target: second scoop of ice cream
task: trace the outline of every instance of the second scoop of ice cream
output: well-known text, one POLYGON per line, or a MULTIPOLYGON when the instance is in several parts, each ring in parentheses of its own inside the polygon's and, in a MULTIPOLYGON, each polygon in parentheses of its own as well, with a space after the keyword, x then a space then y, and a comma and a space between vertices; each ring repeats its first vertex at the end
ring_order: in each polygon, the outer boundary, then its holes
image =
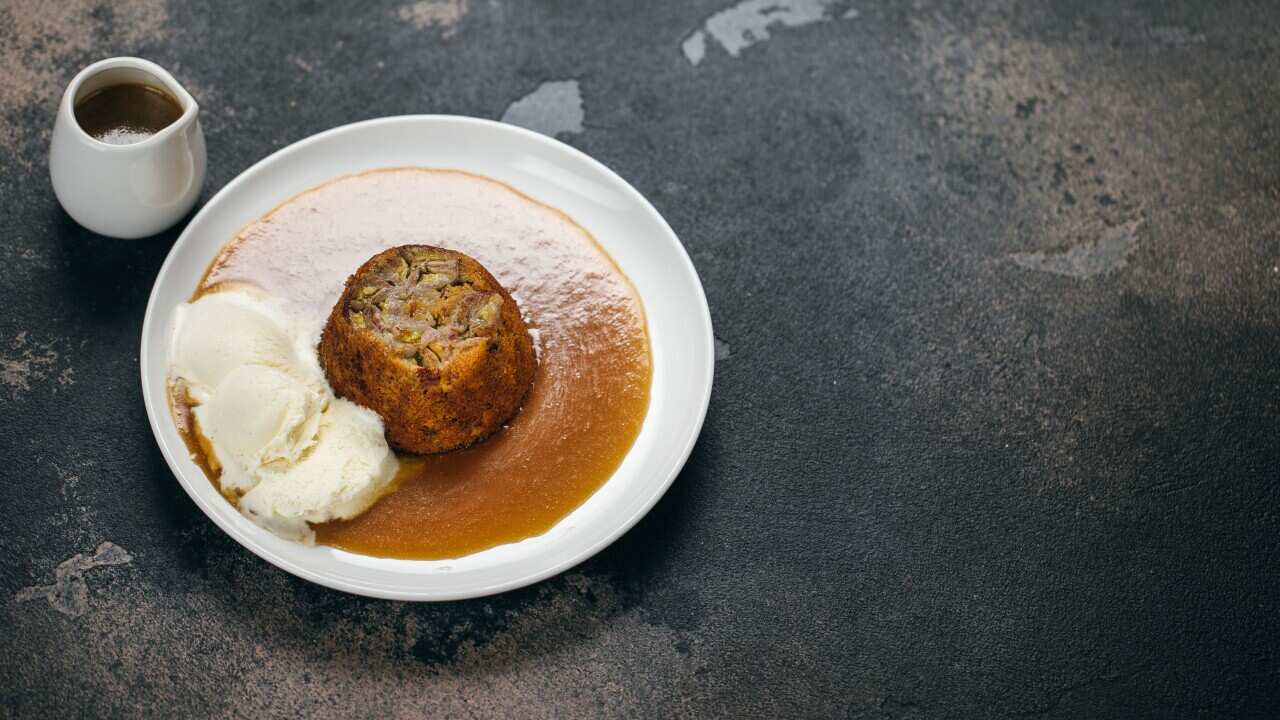
POLYGON ((375 413, 345 400, 333 399, 321 417, 316 445, 296 463, 275 463, 263 467, 258 484, 240 499, 240 508, 249 517, 282 537, 309 541, 314 536, 307 523, 351 518, 366 510, 378 497, 385 485, 395 475, 397 464, 384 439, 382 422, 375 413))
POLYGON ((209 439, 248 468, 275 462, 296 463, 305 451, 315 444, 325 401, 322 395, 292 374, 264 365, 250 364, 236 367, 219 383, 207 405, 207 412, 202 413, 209 439))

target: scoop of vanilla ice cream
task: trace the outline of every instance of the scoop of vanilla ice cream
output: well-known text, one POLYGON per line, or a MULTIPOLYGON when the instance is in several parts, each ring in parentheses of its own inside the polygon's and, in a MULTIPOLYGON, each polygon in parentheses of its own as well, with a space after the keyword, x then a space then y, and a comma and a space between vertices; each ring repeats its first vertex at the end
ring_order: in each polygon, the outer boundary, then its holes
POLYGON ((263 365, 296 375, 319 392, 323 392, 323 379, 315 376, 314 363, 306 363, 289 331, 287 322, 264 300, 242 290, 207 293, 194 302, 178 307, 170 356, 173 374, 186 380, 189 394, 198 404, 207 402, 224 379, 238 367, 251 364, 263 365))
POLYGON ((354 517, 369 507, 393 479, 398 464, 384 438, 382 420, 376 413, 343 399, 333 399, 321 416, 316 443, 297 462, 272 464, 261 468, 257 475, 261 480, 240 499, 239 508, 251 519, 280 536, 305 542, 314 542, 314 533, 307 524, 354 517))
POLYGON ((239 366, 229 372, 216 387, 202 414, 206 435, 218 450, 230 455, 244 467, 250 469, 277 461, 296 463, 306 449, 314 446, 326 398, 292 374, 266 365, 248 364, 239 366))

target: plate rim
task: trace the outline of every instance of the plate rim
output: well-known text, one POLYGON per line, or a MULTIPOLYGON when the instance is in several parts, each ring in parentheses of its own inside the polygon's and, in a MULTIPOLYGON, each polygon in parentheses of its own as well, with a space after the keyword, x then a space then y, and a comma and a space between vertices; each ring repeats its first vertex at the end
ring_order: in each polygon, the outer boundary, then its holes
MULTIPOLYGON (((144 315, 139 346, 139 366, 144 406, 154 439, 173 477, 210 522, 250 552, 285 572, 327 588, 366 597, 401 601, 438 602, 485 597, 532 585, 571 569, 598 554, 635 526, 659 502, 682 471, 701 435, 709 407, 714 380, 714 330, 704 287, 685 246, 660 212, 633 186, 612 169, 582 151, 552 137, 503 122, 470 116, 447 114, 410 114, 372 118, 337 126, 297 140, 256 161, 219 189, 189 220, 169 250, 154 279, 144 315), (574 157, 610 177, 665 231, 677 250, 681 271, 688 276, 697 292, 697 315, 706 329, 706 361, 702 370, 703 393, 697 400, 695 421, 668 476, 655 485, 649 496, 635 511, 594 543, 549 566, 471 591, 411 591, 337 579, 281 557, 223 522, 204 499, 188 486, 169 446, 163 441, 156 403, 147 381, 150 371, 147 349, 161 282, 202 217, 216 210, 225 197, 268 165, 302 152, 332 136, 371 126, 401 123, 457 123, 480 126, 492 131, 508 132, 574 157)), ((166 404, 163 418, 171 422, 166 404)))

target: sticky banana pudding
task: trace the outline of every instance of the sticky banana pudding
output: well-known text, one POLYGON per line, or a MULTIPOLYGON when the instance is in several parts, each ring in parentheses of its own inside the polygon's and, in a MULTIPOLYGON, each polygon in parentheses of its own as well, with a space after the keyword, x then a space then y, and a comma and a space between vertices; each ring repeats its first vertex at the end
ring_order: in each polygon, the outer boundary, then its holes
POLYGON ((405 245, 377 253, 350 277, 325 326, 319 346, 319 360, 336 394, 377 412, 384 420, 387 440, 394 448, 416 454, 438 453, 468 446, 492 434, 516 412, 532 381, 535 362, 532 341, 515 301, 484 267, 466 254, 424 245, 405 245))

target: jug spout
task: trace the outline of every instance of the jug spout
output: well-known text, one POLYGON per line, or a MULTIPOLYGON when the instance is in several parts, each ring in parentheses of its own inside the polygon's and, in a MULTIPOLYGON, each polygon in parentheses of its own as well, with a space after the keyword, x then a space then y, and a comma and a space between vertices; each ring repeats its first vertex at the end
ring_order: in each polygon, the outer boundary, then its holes
POLYGON ((50 144, 50 175, 56 196, 68 214, 80 224, 100 234, 124 238, 142 237, 163 231, 188 213, 197 199, 206 173, 206 147, 199 121, 199 107, 194 97, 163 68, 142 58, 120 57, 100 61, 83 69, 68 85, 59 107, 50 144), (87 98, 116 85, 139 85, 171 98, 181 112, 175 119, 149 133, 124 143, 111 143, 90 135, 77 117, 76 108, 87 98))

